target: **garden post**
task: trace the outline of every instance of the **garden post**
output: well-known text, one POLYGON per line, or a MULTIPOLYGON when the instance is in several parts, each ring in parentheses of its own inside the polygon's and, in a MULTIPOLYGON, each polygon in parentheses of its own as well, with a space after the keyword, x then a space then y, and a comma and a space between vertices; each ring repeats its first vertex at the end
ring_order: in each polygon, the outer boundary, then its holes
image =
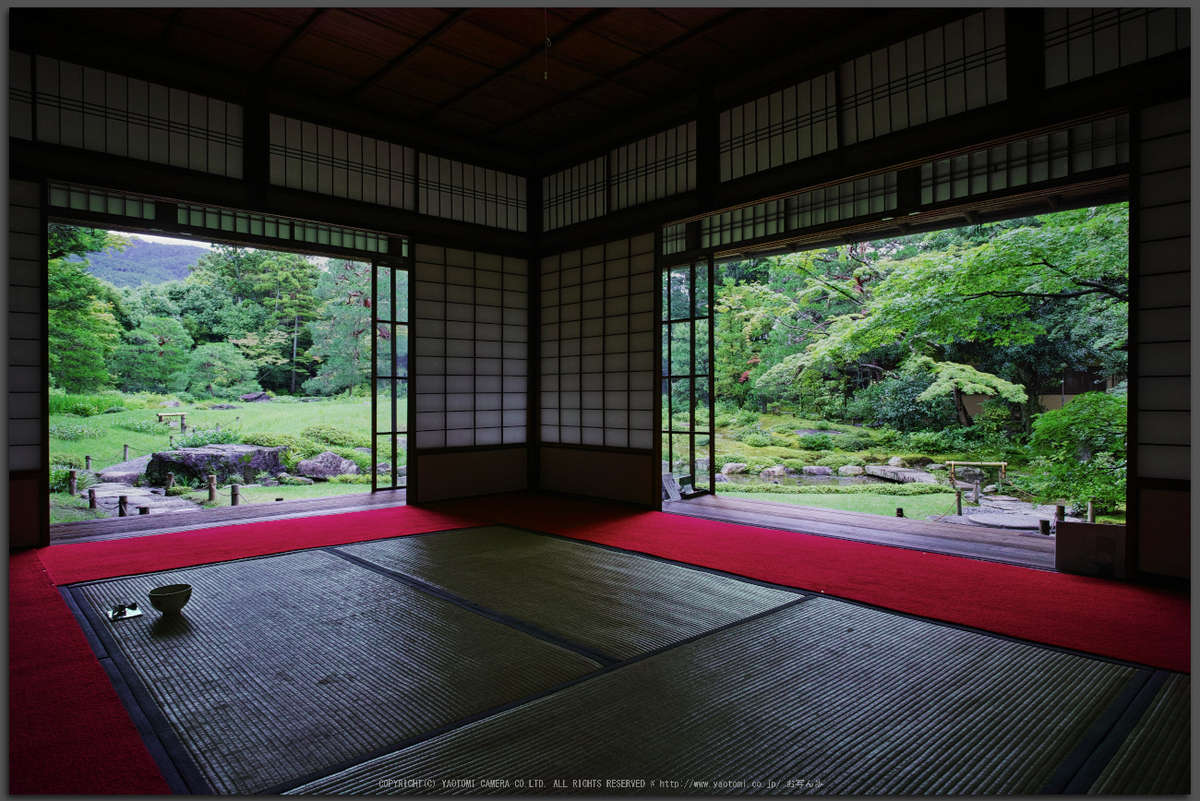
POLYGON ((215 474, 209 474, 207 478, 209 494, 209 502, 212 503, 216 502, 216 478, 215 474))
POLYGON ((1093 500, 1089 500, 1087 507, 1087 522, 1091 523, 1095 523, 1095 512, 1093 500))
POLYGON ((956 515, 961 517, 963 513, 962 510, 962 492, 959 488, 956 492, 956 515))
POLYGON ((978 504, 980 500, 980 483, 976 482, 974 485, 972 495, 972 503, 978 504))
POLYGON ((92 457, 89 455, 85 457, 85 469, 91 472, 92 466, 92 457))
POLYGON ((1056 521, 1065 521, 1065 505, 1061 504, 1055 505, 1055 517, 1056 521))
POLYGON ((181 413, 180 417, 181 417, 180 421, 181 431, 181 436, 186 434, 186 413, 181 413))
POLYGON ((173 442, 173 435, 172 435, 170 436, 169 437, 169 447, 173 448, 174 447, 173 442))
POLYGON ((215 427, 215 430, 219 432, 220 430, 220 425, 218 422, 215 427))
POLYGON ((1039 530, 1042 535, 1049 536, 1050 534, 1050 521, 1044 518, 1039 520, 1039 530))
POLYGON ((167 472, 166 486, 165 484, 166 489, 170 489, 174 486, 175 478, 173 472, 167 472))
POLYGON ((903 508, 899 507, 896 510, 895 516, 898 518, 903 518, 904 516, 904 512, 903 508))
POLYGON ((120 495, 118 498, 118 516, 121 517, 127 516, 127 508, 128 496, 124 495, 120 495))
POLYGON ((240 499, 240 485, 236 484, 231 484, 231 506, 238 506, 240 499))
POLYGON ((277 502, 281 502, 285 499, 282 497, 278 497, 274 500, 277 502))
POLYGON ((93 509, 97 508, 97 501, 95 491, 94 489, 88 489, 89 508, 93 509))
POLYGON ((124 461, 129 461, 129 445, 125 444, 123 447, 124 451, 124 461))
POLYGON ((77 484, 77 471, 74 469, 70 469, 68 473, 69 494, 74 497, 77 493, 78 489, 77 484))

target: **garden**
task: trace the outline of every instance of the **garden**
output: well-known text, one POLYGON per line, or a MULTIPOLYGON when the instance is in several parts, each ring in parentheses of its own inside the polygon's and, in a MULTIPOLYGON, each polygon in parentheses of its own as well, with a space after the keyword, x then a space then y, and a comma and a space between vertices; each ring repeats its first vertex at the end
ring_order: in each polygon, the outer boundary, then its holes
MULTIPOLYGON (((1128 210, 1122 204, 719 264, 714 323, 715 442, 697 441, 715 460, 718 494, 887 514, 902 506, 909 517, 943 514, 954 506, 953 489, 942 466, 948 461, 1007 462, 1006 483, 996 491, 1039 504, 1063 501, 1081 515, 1090 501, 1101 522, 1124 522, 1127 413, 1124 376, 1128 357, 1128 210), (893 484, 837 474, 898 459, 907 467, 931 469, 938 483, 893 484), (1087 385, 1067 393, 1067 374, 1087 376, 1087 385), (815 467, 830 467, 831 477, 804 476, 815 467)), ((983 485, 997 484, 998 468, 981 468, 983 485)))

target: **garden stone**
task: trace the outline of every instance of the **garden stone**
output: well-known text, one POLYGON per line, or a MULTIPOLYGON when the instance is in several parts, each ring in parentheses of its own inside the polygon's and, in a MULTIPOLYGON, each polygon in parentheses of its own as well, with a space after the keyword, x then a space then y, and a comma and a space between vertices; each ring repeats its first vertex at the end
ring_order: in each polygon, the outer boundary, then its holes
POLYGON ((983 471, 973 467, 960 467, 955 472, 956 478, 967 483, 974 483, 983 481, 985 475, 983 471))
POLYGON ((805 466, 803 469, 803 474, 811 476, 831 476, 833 473, 832 468, 825 466, 805 466))
POLYGON ((210 406, 211 410, 234 410, 239 409, 242 407, 234 405, 221 403, 223 404, 216 404, 211 407, 210 406))
POLYGON ((368 447, 354 447, 354 451, 369 454, 372 452, 372 449, 368 447))
POLYGON ((695 469, 697 473, 707 473, 709 469, 709 458, 697 458, 695 469))
POLYGON ((248 402, 270 402, 272 399, 266 392, 254 392, 239 396, 240 400, 248 402))
POLYGON ((722 473, 717 473, 714 478, 715 483, 730 483, 728 478, 722 473))
POLYGON ((748 465, 743 463, 727 463, 722 468, 720 472, 727 475, 729 474, 744 473, 748 471, 748 465))
POLYGON ((190 483, 195 479, 207 485, 207 474, 216 475, 218 484, 244 483, 246 474, 253 476, 265 471, 273 475, 283 472, 279 454, 284 448, 237 444, 211 444, 199 447, 183 448, 153 454, 145 471, 148 481, 156 486, 165 484, 168 471, 174 473, 177 483, 190 483))
POLYGON ((310 403, 313 402, 323 402, 327 399, 323 398, 300 398, 300 402, 310 403))
POLYGON ((982 493, 995 493, 998 489, 998 485, 992 484, 986 486, 982 488, 982 493))
POLYGON ((360 473, 357 464, 330 451, 326 451, 311 459, 300 460, 295 468, 300 475, 315 479, 326 480, 331 477, 337 475, 351 474, 355 475, 360 473))
POLYGON ((852 465, 844 465, 838 469, 838 474, 841 476, 855 476, 862 475, 866 472, 863 467, 852 465))
POLYGON ((140 475, 145 472, 151 459, 150 454, 108 466, 97 472, 99 481, 105 483, 126 483, 131 484, 140 475))
POLYGON ((303 476, 289 476, 286 482, 281 481, 281 483, 295 485, 299 484, 306 485, 310 485, 314 484, 314 480, 303 476))
POLYGON ((786 475, 786 467, 782 465, 776 465, 763 470, 759 475, 764 478, 772 477, 781 477, 786 475))
POLYGON ((938 471, 947 469, 946 465, 937 463, 932 463, 928 465, 924 468, 928 471, 938 471))
POLYGON ((176 400, 169 400, 161 403, 159 407, 172 408, 176 408, 181 406, 180 402, 176 400))
POLYGON ((896 456, 898 457, 893 457, 888 460, 887 465, 893 467, 906 467, 904 460, 900 457, 896 456))

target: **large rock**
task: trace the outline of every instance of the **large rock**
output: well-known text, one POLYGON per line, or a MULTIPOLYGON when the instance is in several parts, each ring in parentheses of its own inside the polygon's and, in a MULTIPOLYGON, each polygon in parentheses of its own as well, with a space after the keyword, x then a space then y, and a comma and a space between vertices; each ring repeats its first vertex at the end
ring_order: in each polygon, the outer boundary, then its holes
POLYGON ((852 465, 844 465, 838 469, 838 474, 841 476, 857 476, 862 475, 866 472, 863 467, 852 465))
POLYGON ((355 462, 341 457, 330 451, 326 451, 313 458, 299 461, 296 467, 296 471, 299 475, 318 480, 326 480, 336 475, 351 474, 359 474, 360 470, 355 462))
POLYGON ((231 404, 219 403, 221 404, 216 404, 211 407, 210 406, 211 410, 234 410, 239 409, 242 407, 231 404))
POLYGON ((240 400, 248 402, 269 402, 273 399, 265 392, 254 392, 239 396, 240 400))
POLYGON ((151 455, 146 455, 105 467, 98 472, 99 481, 105 483, 121 483, 132 484, 140 474, 146 472, 151 459, 151 455))
POLYGON ((831 476, 833 472, 831 467, 825 466, 804 466, 802 471, 804 475, 813 476, 831 476))
POLYGON ((763 470, 760 474, 761 477, 766 478, 782 477, 786 475, 787 470, 784 465, 776 465, 763 470))
POLYGON ((176 408, 181 406, 181 402, 174 400, 169 400, 161 403, 159 407, 172 408, 176 408))
POLYGON ((745 473, 748 469, 748 465, 743 463, 726 463, 721 469, 720 473, 728 475, 728 474, 745 473))
POLYGON ((284 470, 280 460, 280 452, 285 448, 235 444, 213 444, 194 448, 182 448, 153 454, 145 471, 149 482, 156 486, 165 485, 167 472, 173 472, 177 483, 190 483, 194 478, 206 483, 208 474, 216 475, 218 484, 232 483, 252 483, 257 474, 264 471, 276 476, 284 470))
POLYGON ((911 468, 874 465, 870 465, 865 468, 865 474, 899 483, 927 483, 934 484, 938 483, 936 477, 927 472, 911 468))
POLYGON ((904 461, 901 457, 896 456, 891 458, 887 461, 888 466, 895 467, 905 467, 906 465, 904 461))
POLYGON ((982 482, 985 476, 983 471, 973 467, 968 466, 957 467, 955 471, 955 479, 969 483, 978 483, 982 482))

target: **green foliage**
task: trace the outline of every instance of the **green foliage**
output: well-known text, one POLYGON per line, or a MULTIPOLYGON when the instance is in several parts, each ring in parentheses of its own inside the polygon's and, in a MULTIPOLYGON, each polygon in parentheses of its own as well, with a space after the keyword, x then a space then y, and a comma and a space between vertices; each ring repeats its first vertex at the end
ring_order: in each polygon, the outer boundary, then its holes
POLYGON ((188 434, 175 441, 174 449, 200 447, 213 444, 237 444, 243 442, 241 432, 236 429, 221 429, 201 430, 190 428, 188 434))
POLYGON ((257 445, 264 447, 282 447, 286 449, 280 452, 280 463, 288 470, 294 470, 300 460, 311 458, 325 450, 324 445, 308 438, 289 434, 254 432, 243 435, 242 443, 257 445))
POLYGON ((865 466, 866 462, 863 459, 845 454, 830 454, 818 460, 815 465, 831 467, 834 471, 846 465, 865 466))
POLYGON ((1045 412, 1035 420, 1030 448, 1035 457, 1031 464, 1032 474, 1021 479, 1021 486, 1042 501, 1065 497, 1076 507, 1085 507, 1088 500, 1094 500, 1102 511, 1115 511, 1126 503, 1127 424, 1128 404, 1126 395, 1089 392, 1078 396, 1061 409, 1045 412))
POLYGON ((81 456, 51 451, 48 463, 52 466, 82 470, 85 466, 85 461, 81 456))
POLYGON ((232 398, 242 394, 262 390, 254 378, 256 371, 253 365, 230 343, 202 344, 192 352, 185 373, 188 391, 193 395, 204 395, 221 398, 232 398))
POLYGON ((67 465, 51 464, 49 472, 49 491, 56 493, 65 493, 69 491, 69 470, 76 469, 77 492, 85 490, 99 483, 99 478, 95 472, 67 465))
POLYGON ((191 493, 193 489, 186 485, 175 485, 165 490, 165 495, 171 497, 180 497, 191 493))
POLYGON ((165 422, 161 423, 156 420, 145 418, 143 419, 133 419, 123 420, 115 424, 117 428, 145 434, 158 434, 166 437, 171 431, 165 422))
POLYGON ((101 437, 103 432, 93 427, 81 424, 57 423, 49 425, 49 434, 52 439, 75 441, 85 439, 93 439, 101 437))
POLYGON ((345 459, 352 461, 357 465, 360 471, 369 475, 373 469, 371 454, 362 452, 349 447, 335 446, 328 446, 326 449, 345 459))
POLYGON ((800 447, 808 450, 825 451, 832 450, 834 446, 834 441, 832 436, 828 434, 809 434, 799 436, 798 441, 800 447))
POLYGON ((326 424, 307 426, 299 433, 303 437, 332 445, 351 447, 370 447, 370 437, 335 426, 326 424))
POLYGON ((120 406, 114 406, 108 408, 104 410, 103 414, 114 414, 121 413, 129 411, 126 407, 120 406))
POLYGON ((847 409, 848 414, 861 419, 869 419, 901 431, 911 431, 945 428, 954 418, 954 404, 950 398, 942 396, 918 400, 935 381, 933 374, 886 378, 856 392, 847 409))
MULTIPOLYGON (((370 371, 371 347, 371 268, 369 264, 341 260, 332 262, 318 280, 315 295, 324 305, 324 314, 308 324, 314 342, 310 352, 318 363, 318 374, 304 383, 304 390, 321 394, 332 394, 367 383, 370 371)), ((382 364, 387 364, 389 355, 385 354, 382 364)), ((407 351, 407 343, 401 347, 407 351)), ((381 344, 392 345, 384 340, 381 344)))
POLYGON ((53 260, 64 259, 73 256, 85 256, 96 253, 124 250, 129 241, 124 237, 101 230, 80 227, 58 223, 49 223, 48 228, 48 259, 53 260))
POLYGON ((772 444, 771 437, 764 433, 756 431, 752 431, 742 436, 738 439, 745 444, 752 447, 766 447, 772 444))
POLYGON ((110 364, 123 390, 130 392, 144 391, 161 393, 177 386, 180 376, 188 365, 188 356, 194 342, 178 319, 150 316, 143 319, 139 328, 126 334, 124 343, 117 347, 110 364))
POLYGON ((51 392, 49 398, 50 414, 70 414, 82 417, 88 417, 101 414, 107 405, 103 398, 91 395, 80 395, 51 392))
POLYGON ((875 441, 860 435, 851 434, 840 436, 836 441, 836 447, 845 451, 861 451, 873 447, 875 441))
POLYGON ((328 483, 341 484, 372 484, 372 478, 370 473, 356 475, 350 474, 345 474, 333 476, 328 479, 328 483))
POLYGON ((107 294, 102 283, 88 273, 85 262, 73 263, 53 258, 48 265, 48 295, 49 371, 53 384, 74 393, 107 386, 112 379, 106 368, 106 360, 118 344, 120 328, 113 314, 113 304, 101 298, 107 294))
MULTIPOLYGON (((172 280, 181 280, 187 277, 190 267, 209 252, 207 248, 193 245, 160 243, 141 239, 135 235, 128 238, 128 245, 119 252, 109 251, 90 254, 88 258, 91 272, 100 279, 107 281, 118 287, 137 287, 145 283, 158 284, 172 280)), ((74 228, 77 234, 87 229, 74 228)), ((72 226, 60 226, 67 229, 72 226)), ((96 230, 95 234, 104 234, 96 230)))

